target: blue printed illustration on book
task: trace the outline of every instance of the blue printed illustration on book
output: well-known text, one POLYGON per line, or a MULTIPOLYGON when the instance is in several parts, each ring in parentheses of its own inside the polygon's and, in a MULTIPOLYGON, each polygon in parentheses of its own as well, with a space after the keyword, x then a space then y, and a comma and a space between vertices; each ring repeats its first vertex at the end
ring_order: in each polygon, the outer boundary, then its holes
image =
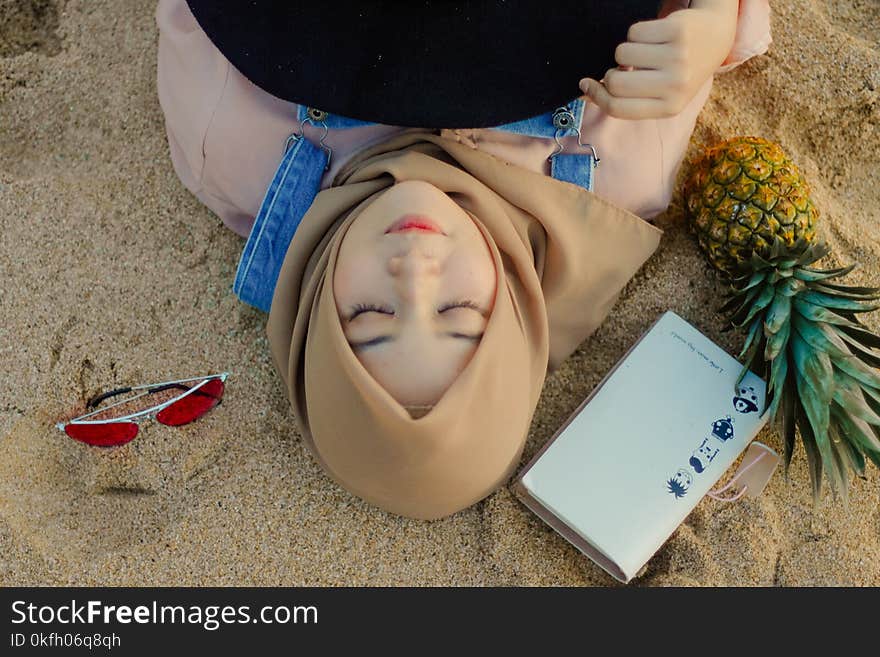
POLYGON ((736 411, 744 414, 758 411, 757 403, 758 399, 755 389, 751 386, 744 386, 739 388, 738 395, 734 397, 734 408, 736 411))
POLYGON ((733 421, 730 416, 713 421, 711 434, 709 437, 705 437, 700 445, 694 452, 690 458, 689 463, 696 473, 702 473, 718 453, 725 442, 733 437, 733 421))
POLYGON ((693 479, 690 473, 684 469, 679 469, 674 476, 667 481, 667 487, 669 492, 673 494, 676 498, 680 498, 685 495, 693 482, 693 479))
MULTIPOLYGON (((688 464, 693 472, 698 475, 705 471, 709 465, 723 448, 726 443, 734 437, 734 420, 729 414, 716 420, 712 423, 709 435, 703 437, 697 448, 693 452, 689 459, 688 464)), ((758 412, 758 396, 753 386, 741 386, 733 399, 733 410, 741 414, 746 414, 758 412)), ((675 475, 666 481, 667 491, 677 499, 684 497, 693 482, 693 477, 687 468, 680 468, 675 475)))

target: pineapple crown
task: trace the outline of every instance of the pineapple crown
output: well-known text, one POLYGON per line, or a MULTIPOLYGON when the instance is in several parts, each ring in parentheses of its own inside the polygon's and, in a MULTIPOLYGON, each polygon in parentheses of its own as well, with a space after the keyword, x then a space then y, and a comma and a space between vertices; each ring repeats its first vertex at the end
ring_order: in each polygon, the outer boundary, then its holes
POLYGON ((880 468, 880 338, 855 316, 880 308, 866 303, 880 299, 880 288, 837 285, 829 281, 851 272, 857 264, 825 271, 807 266, 831 252, 822 241, 808 245, 802 238, 789 248, 778 236, 765 256, 753 252, 730 279, 730 298, 718 311, 730 313, 728 329, 748 327, 748 336, 739 358, 746 362, 735 387, 752 366, 766 380, 769 405, 764 409, 784 435, 786 474, 792 457, 795 440, 795 428, 799 429, 809 464, 815 501, 819 499, 823 470, 834 492, 846 497, 847 474, 850 469, 863 477, 866 456, 880 468))
MULTIPOLYGON (((792 246, 788 246, 778 235, 774 235, 773 240, 766 258, 761 256, 757 250, 752 252, 748 260, 742 263, 730 274, 721 273, 722 277, 731 280, 735 283, 751 277, 757 272, 768 270, 774 270, 772 274, 774 283, 780 279, 790 277, 795 267, 805 267, 817 261, 830 253, 830 249, 824 241, 809 242, 804 237, 799 237, 792 246)), ((853 269, 858 265, 854 264, 846 270, 848 271, 853 269)))

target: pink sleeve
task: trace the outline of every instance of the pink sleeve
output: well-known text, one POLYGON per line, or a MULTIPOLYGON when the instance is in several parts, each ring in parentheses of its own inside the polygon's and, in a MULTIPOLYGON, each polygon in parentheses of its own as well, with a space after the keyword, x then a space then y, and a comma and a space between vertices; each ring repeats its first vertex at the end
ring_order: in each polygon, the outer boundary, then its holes
POLYGON ((752 57, 766 52, 772 40, 770 26, 770 13, 769 0, 740 0, 738 21, 734 43, 728 56, 719 68, 717 72, 725 72, 739 65, 752 57))
MULTIPOLYGON (((739 0, 738 19, 735 37, 732 47, 728 55, 716 72, 725 72, 741 64, 752 57, 762 54, 767 51, 771 41, 769 0, 739 0)), ((691 0, 663 0, 657 18, 662 18, 675 11, 687 8, 691 0)))

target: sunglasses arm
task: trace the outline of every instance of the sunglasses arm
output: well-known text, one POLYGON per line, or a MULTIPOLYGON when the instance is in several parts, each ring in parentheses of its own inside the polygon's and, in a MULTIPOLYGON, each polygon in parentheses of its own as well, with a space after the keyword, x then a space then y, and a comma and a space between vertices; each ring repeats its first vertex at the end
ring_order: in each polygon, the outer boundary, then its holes
POLYGON ((87 402, 87 407, 94 407, 102 401, 113 396, 130 392, 134 390, 146 390, 148 391, 132 398, 137 399, 145 394, 158 392, 166 389, 173 388, 188 389, 188 386, 178 385, 186 382, 197 381, 214 378, 219 378, 224 382, 230 373, 226 372, 221 374, 198 377, 193 377, 179 380, 125 387, 116 389, 102 393, 94 397, 87 402))
POLYGON ((88 400, 87 407, 93 407, 108 398, 121 394, 127 393, 132 391, 132 387, 123 387, 102 393, 88 400))
MULTIPOLYGON (((143 392, 128 399, 119 401, 115 404, 105 407, 102 411, 117 405, 140 398, 146 395, 173 388, 177 388, 183 390, 189 390, 191 387, 176 383, 171 383, 150 388, 143 392)), ((122 394, 147 386, 140 386, 136 387, 128 387, 116 389, 108 392, 103 393, 91 399, 87 403, 87 407, 93 407, 97 405, 102 401, 116 395, 122 394)), ((205 394, 196 389, 195 394, 205 394)))

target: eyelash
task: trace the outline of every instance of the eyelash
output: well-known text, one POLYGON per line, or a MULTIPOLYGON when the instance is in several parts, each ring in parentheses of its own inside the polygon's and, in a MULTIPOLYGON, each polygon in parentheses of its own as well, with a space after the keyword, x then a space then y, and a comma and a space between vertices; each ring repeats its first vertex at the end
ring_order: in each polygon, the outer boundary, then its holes
MULTIPOLYGON (((377 312, 385 314, 394 315, 394 310, 383 306, 379 306, 372 304, 356 304, 352 312, 349 317, 349 322, 358 315, 364 312, 377 312)), ((461 300, 444 305, 438 310, 438 314, 454 308, 461 307, 471 308, 478 311, 480 310, 479 306, 473 301, 469 300, 461 300)))

